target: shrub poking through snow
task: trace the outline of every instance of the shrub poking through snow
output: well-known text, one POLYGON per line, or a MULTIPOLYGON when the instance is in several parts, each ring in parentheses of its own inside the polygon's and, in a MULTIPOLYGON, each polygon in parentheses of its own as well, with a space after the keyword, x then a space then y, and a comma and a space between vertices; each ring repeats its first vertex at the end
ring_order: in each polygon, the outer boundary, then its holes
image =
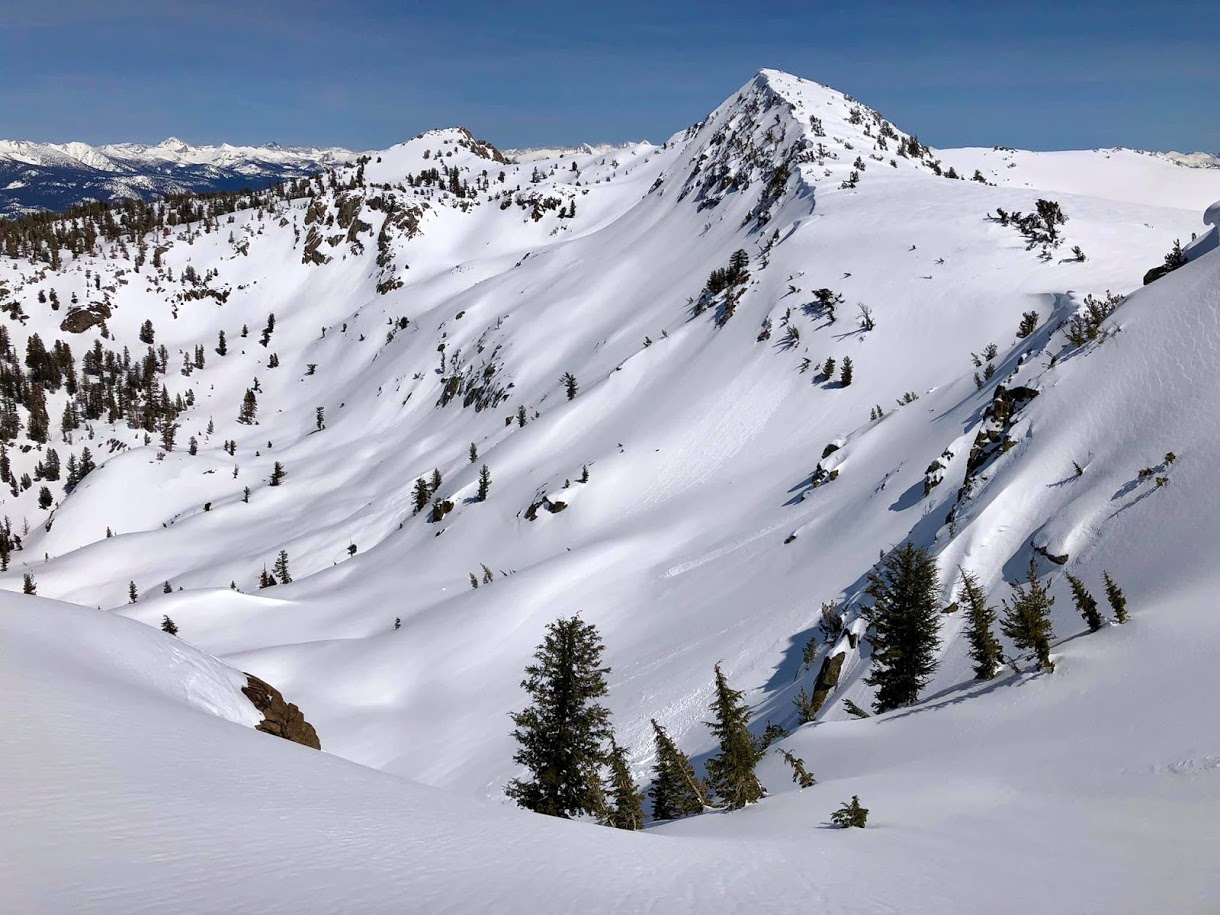
POLYGON ((812 787, 816 782, 815 776, 807 771, 803 760, 787 750, 781 749, 780 752, 784 760, 792 768, 792 779, 801 789, 812 787))
POLYGON ((844 802, 840 808, 832 813, 831 820, 836 827, 843 828, 866 828, 869 809, 861 806, 858 797, 854 794, 850 802, 844 802))

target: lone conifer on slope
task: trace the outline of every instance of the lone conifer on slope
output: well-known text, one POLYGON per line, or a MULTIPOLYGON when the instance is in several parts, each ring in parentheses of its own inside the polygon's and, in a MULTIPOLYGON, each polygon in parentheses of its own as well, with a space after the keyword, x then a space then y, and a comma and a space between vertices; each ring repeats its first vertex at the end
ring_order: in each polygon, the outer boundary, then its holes
POLYGON ((715 667, 715 694, 710 708, 716 720, 707 723, 719 741, 720 747, 719 753, 707 762, 708 777, 713 790, 729 809, 739 809, 760 799, 766 793, 755 773, 755 767, 760 758, 756 743, 748 730, 749 708, 743 700, 744 691, 731 689, 718 663, 715 667))
POLYGON ((292 579, 289 570, 289 559, 286 550, 281 550, 275 562, 273 571, 280 584, 286 584, 291 583, 292 579))
POLYGON ((30 595, 36 595, 36 581, 31 573, 25 573, 23 576, 23 594, 30 595))
POLYGON ((412 498, 413 514, 417 514, 429 505, 431 500, 431 492, 427 481, 422 476, 416 480, 412 493, 412 498))
POLYGON ((853 380, 853 363, 850 357, 844 357, 841 367, 840 384, 844 387, 851 385, 853 380))
POLYGON ((161 625, 161 630, 166 633, 172 635, 177 635, 179 630, 173 620, 167 615, 163 615, 163 619, 161 625))
POLYGON ((1086 622, 1091 632, 1096 632, 1101 628, 1102 619, 1098 610, 1097 601, 1085 587, 1081 579, 1069 573, 1067 577, 1070 585, 1075 606, 1086 622))
POLYGON ((966 637, 970 646, 969 655, 975 663, 974 670, 976 679, 989 680, 994 677, 1001 658, 1001 647, 993 632, 996 615, 994 609, 988 605, 986 594, 974 573, 962 570, 962 590, 961 601, 965 606, 967 622, 966 637))
POLYGON ((486 501, 488 496, 491 483, 491 478, 489 469, 487 465, 483 464, 480 471, 477 494, 477 498, 479 502, 486 501))
POLYGON ((1124 593, 1107 572, 1103 572, 1107 598, 1109 604, 1114 611, 1116 621, 1121 624, 1127 621, 1126 599, 1124 593))
POLYGON ((634 830, 643 829, 644 816, 642 803, 643 793, 637 789, 631 776, 625 750, 611 736, 609 760, 610 774, 606 788, 608 799, 608 805, 604 820, 605 825, 621 829, 634 830))
POLYGON ((561 379, 561 383, 564 385, 567 399, 570 401, 574 399, 578 392, 578 385, 575 376, 570 372, 565 372, 561 379))
POLYGON ((870 641, 873 647, 873 669, 864 682, 878 688, 873 709, 879 713, 915 703, 921 690, 931 677, 937 665, 936 651, 940 643, 938 596, 939 589, 935 559, 924 549, 907 543, 889 553, 869 575, 865 593, 873 598, 873 605, 863 613, 871 625, 870 641))
POLYGON ((511 715, 515 728, 513 735, 519 745, 513 761, 529 770, 528 779, 515 779, 506 786, 506 794, 523 807, 539 813, 566 818, 582 814, 597 814, 607 809, 600 772, 609 760, 606 745, 610 738, 609 710, 595 701, 607 693, 606 676, 611 669, 600 665, 604 647, 595 626, 574 616, 548 625, 546 637, 534 654, 535 662, 527 666, 521 686, 532 698, 532 706, 511 715))
POLYGON ((1004 602, 1005 614, 1001 622, 1001 630, 1006 637, 1010 638, 1018 649, 1032 651, 1038 659, 1039 668, 1054 669, 1050 656, 1050 640, 1053 636, 1053 626, 1050 617, 1050 609, 1055 599, 1049 595, 1045 586, 1038 578, 1035 558, 1031 555, 1026 585, 1014 584, 1011 604, 1004 602))
POLYGON ((663 727, 654 718, 651 722, 654 732, 656 759, 653 769, 653 781, 647 793, 652 805, 653 820, 670 820, 701 813, 706 805, 707 785, 697 778, 688 757, 678 749, 663 727))

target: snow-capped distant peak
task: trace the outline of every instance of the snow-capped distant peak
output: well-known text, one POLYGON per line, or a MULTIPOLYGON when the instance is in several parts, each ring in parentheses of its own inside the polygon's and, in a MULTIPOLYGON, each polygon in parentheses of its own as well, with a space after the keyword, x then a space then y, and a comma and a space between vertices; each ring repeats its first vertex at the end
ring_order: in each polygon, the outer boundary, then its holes
POLYGON ((284 147, 274 143, 263 146, 243 146, 228 144, 194 146, 173 135, 155 145, 123 143, 94 146, 84 142, 42 143, 20 140, 0 140, 0 217, 36 210, 60 209, 85 199, 110 199, 192 191, 228 190, 251 185, 264 185, 288 178, 304 176, 354 160, 359 153, 340 148, 284 147))

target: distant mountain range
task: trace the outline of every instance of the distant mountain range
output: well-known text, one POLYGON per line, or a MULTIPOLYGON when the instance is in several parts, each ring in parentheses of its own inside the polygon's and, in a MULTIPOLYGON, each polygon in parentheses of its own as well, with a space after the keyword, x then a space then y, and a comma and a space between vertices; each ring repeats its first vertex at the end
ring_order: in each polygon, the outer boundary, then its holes
POLYGON ((355 159, 359 153, 340 148, 213 145, 193 146, 173 137, 155 145, 127 143, 95 146, 80 142, 42 143, 19 140, 0 140, 0 217, 38 210, 59 210, 86 199, 108 200, 135 197, 147 198, 168 193, 217 191, 266 186, 282 179, 307 175, 355 159))

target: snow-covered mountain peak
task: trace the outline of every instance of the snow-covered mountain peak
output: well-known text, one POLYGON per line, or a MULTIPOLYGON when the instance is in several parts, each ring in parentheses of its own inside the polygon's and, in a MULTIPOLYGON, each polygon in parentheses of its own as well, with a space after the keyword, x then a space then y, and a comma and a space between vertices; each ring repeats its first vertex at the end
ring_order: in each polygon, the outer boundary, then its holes
POLYGON ((192 191, 232 190, 310 174, 356 159, 357 153, 345 149, 231 145, 193 146, 174 136, 156 145, 121 143, 96 146, 78 141, 59 144, 0 140, 0 218, 40 209, 58 210, 87 199, 107 200, 192 191))
POLYGON ((749 192, 755 203, 746 220, 761 228, 780 201, 789 193, 813 198, 815 189, 855 189, 866 171, 896 170, 900 174, 931 171, 940 174, 939 164, 914 136, 903 133, 876 111, 835 90, 776 70, 762 70, 704 119, 671 139, 669 144, 684 147, 686 154, 675 173, 682 179, 681 197, 692 195, 701 210, 716 207, 729 194, 749 192))

